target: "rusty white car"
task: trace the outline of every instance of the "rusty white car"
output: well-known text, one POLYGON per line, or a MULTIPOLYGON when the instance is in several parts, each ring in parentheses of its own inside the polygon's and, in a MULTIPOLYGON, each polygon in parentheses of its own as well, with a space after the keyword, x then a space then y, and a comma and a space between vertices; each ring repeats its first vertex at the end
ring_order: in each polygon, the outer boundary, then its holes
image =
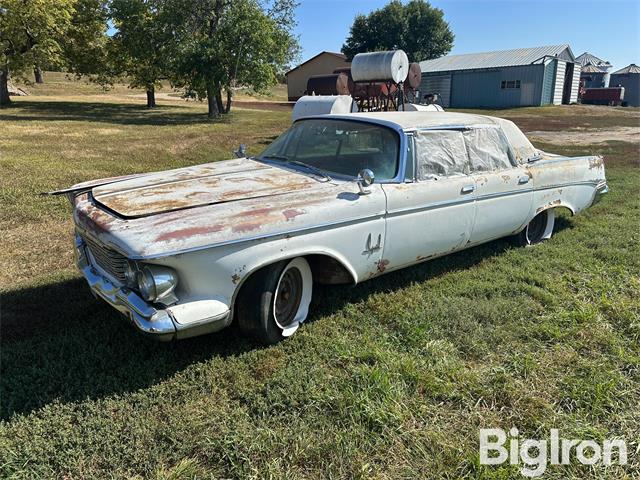
POLYGON ((74 206, 76 262, 94 294, 127 316, 138 329, 163 340, 178 339, 216 331, 236 320, 243 332, 271 345, 293 334, 308 316, 314 284, 355 284, 426 260, 511 235, 522 245, 531 245, 551 237, 556 210, 563 207, 574 214, 593 205, 607 189, 603 160, 600 156, 566 157, 539 152, 512 122, 487 116, 441 112, 394 112, 315 116, 299 119, 259 155, 161 172, 87 182, 54 193, 67 195, 74 206))

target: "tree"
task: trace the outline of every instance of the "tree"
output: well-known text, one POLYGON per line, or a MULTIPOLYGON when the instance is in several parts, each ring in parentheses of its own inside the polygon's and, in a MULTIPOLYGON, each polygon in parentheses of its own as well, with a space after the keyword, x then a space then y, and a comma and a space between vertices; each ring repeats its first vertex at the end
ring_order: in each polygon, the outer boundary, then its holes
POLYGON ((74 0, 3 0, 0 6, 0 106, 8 105, 11 101, 8 92, 8 76, 24 76, 27 71, 33 72, 34 66, 43 62, 52 63, 62 62, 62 44, 74 11, 74 0))
POLYGON ((110 38, 107 34, 108 24, 108 9, 106 0, 75 0, 73 13, 63 46, 63 54, 66 70, 79 76, 87 76, 92 80, 104 85, 109 84, 115 72, 109 54, 110 38))
POLYGON ((351 60, 357 53, 375 51, 401 49, 407 53, 410 61, 421 61, 436 58, 447 54, 453 46, 454 36, 444 18, 443 10, 433 7, 425 0, 412 0, 403 5, 399 0, 394 0, 380 9, 374 11, 367 15, 359 15, 355 18, 348 37, 341 51, 351 60))
POLYGON ((112 40, 112 54, 114 66, 117 71, 130 79, 130 88, 144 88, 147 95, 147 107, 152 108, 156 107, 155 98, 155 89, 159 86, 162 79, 167 77, 167 71, 169 62, 175 42, 173 25, 174 21, 166 16, 167 10, 162 0, 112 0, 110 7, 110 15, 117 30, 112 40))
POLYGON ((290 32, 295 24, 294 13, 296 5, 293 0, 276 0, 265 7, 256 0, 169 0, 171 13, 166 16, 179 24, 174 26, 177 32, 177 45, 171 69, 173 85, 185 88, 186 96, 208 100, 208 116, 212 118, 230 111, 234 87, 239 85, 250 86, 258 91, 263 90, 276 83, 277 75, 297 52, 297 41, 290 32), (226 102, 223 102, 223 91, 226 95, 226 102))

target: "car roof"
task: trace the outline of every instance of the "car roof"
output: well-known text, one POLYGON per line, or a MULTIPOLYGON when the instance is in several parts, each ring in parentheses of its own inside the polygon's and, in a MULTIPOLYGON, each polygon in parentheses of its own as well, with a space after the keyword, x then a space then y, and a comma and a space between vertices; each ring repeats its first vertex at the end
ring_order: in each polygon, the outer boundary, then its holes
POLYGON ((433 128, 453 128, 486 125, 497 126, 501 128, 509 140, 519 163, 525 162, 530 158, 538 155, 537 149, 531 143, 524 133, 510 120, 484 115, 451 112, 429 111, 406 112, 401 110, 400 112, 358 112, 343 114, 333 114, 308 117, 301 117, 298 121, 311 118, 328 118, 363 121, 380 124, 398 130, 415 130, 433 128))
POLYGON ((398 112, 358 112, 343 114, 338 114, 324 115, 324 117, 328 117, 349 119, 366 121, 369 120, 378 123, 394 124, 401 129, 411 129, 428 128, 450 126, 466 126, 486 124, 499 125, 499 119, 493 117, 482 115, 452 112, 424 111, 406 112, 400 111, 398 112))

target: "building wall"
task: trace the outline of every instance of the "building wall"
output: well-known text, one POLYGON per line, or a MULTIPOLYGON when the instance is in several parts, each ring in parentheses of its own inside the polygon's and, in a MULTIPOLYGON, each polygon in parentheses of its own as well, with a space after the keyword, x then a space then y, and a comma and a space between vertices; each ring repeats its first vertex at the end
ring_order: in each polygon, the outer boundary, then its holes
POLYGON ((553 103, 553 96, 554 90, 553 90, 555 79, 556 68, 557 64, 555 60, 550 60, 545 63, 544 68, 544 75, 542 88, 541 105, 547 105, 553 103))
MULTIPOLYGON (((423 80, 421 86, 421 95, 430 93, 427 88, 429 81, 427 77, 451 75, 451 82, 449 106, 455 108, 501 108, 523 106, 538 106, 542 104, 542 90, 544 75, 544 64, 530 65, 489 69, 483 70, 423 73, 423 80), (520 88, 501 88, 503 81, 507 82, 519 80, 520 88)), ((443 92, 438 92, 444 97, 443 92)))
POLYGON ((294 101, 304 95, 306 88, 308 78, 313 75, 330 74, 337 68, 345 67, 349 67, 350 63, 334 55, 327 53, 323 53, 314 59, 289 72, 286 77, 287 83, 288 97, 289 101, 294 101))
POLYGON ((439 99, 436 103, 446 108, 450 106, 451 76, 451 74, 445 74, 443 75, 435 74, 433 75, 423 75, 419 89, 420 96, 420 100, 423 100, 426 94, 439 94, 439 99))
POLYGON ((615 87, 619 85, 625 88, 624 97, 624 102, 630 106, 640 106, 640 74, 636 73, 631 73, 627 74, 611 74, 609 87, 615 87))
POLYGON ((582 72, 581 75, 581 80, 584 81, 584 88, 605 88, 609 86, 610 77, 608 73, 604 72, 582 72))
POLYGON ((553 88, 553 92, 552 103, 555 105, 561 105, 562 101, 564 85, 564 80, 566 68, 566 62, 559 60, 554 60, 556 63, 555 75, 553 88))
POLYGON ((578 99, 578 95, 580 86, 580 81, 581 65, 575 62, 574 67, 573 76, 571 80, 570 103, 576 103, 578 99))

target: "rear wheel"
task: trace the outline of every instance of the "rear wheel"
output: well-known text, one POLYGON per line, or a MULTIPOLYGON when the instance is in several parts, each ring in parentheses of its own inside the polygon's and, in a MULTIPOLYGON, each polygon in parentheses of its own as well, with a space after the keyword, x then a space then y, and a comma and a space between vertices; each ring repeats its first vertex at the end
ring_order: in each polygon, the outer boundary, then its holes
POLYGON ((311 270, 307 261, 302 256, 292 260, 282 261, 266 267, 253 274, 243 286, 236 302, 237 319, 240 329, 246 334, 265 344, 274 344, 295 333, 301 323, 306 320, 311 299, 313 283, 311 270))
POLYGON ((526 246, 533 245, 542 241, 550 238, 552 234, 555 221, 555 214, 554 209, 549 209, 537 214, 517 236, 516 234, 516 242, 521 246, 526 246))

